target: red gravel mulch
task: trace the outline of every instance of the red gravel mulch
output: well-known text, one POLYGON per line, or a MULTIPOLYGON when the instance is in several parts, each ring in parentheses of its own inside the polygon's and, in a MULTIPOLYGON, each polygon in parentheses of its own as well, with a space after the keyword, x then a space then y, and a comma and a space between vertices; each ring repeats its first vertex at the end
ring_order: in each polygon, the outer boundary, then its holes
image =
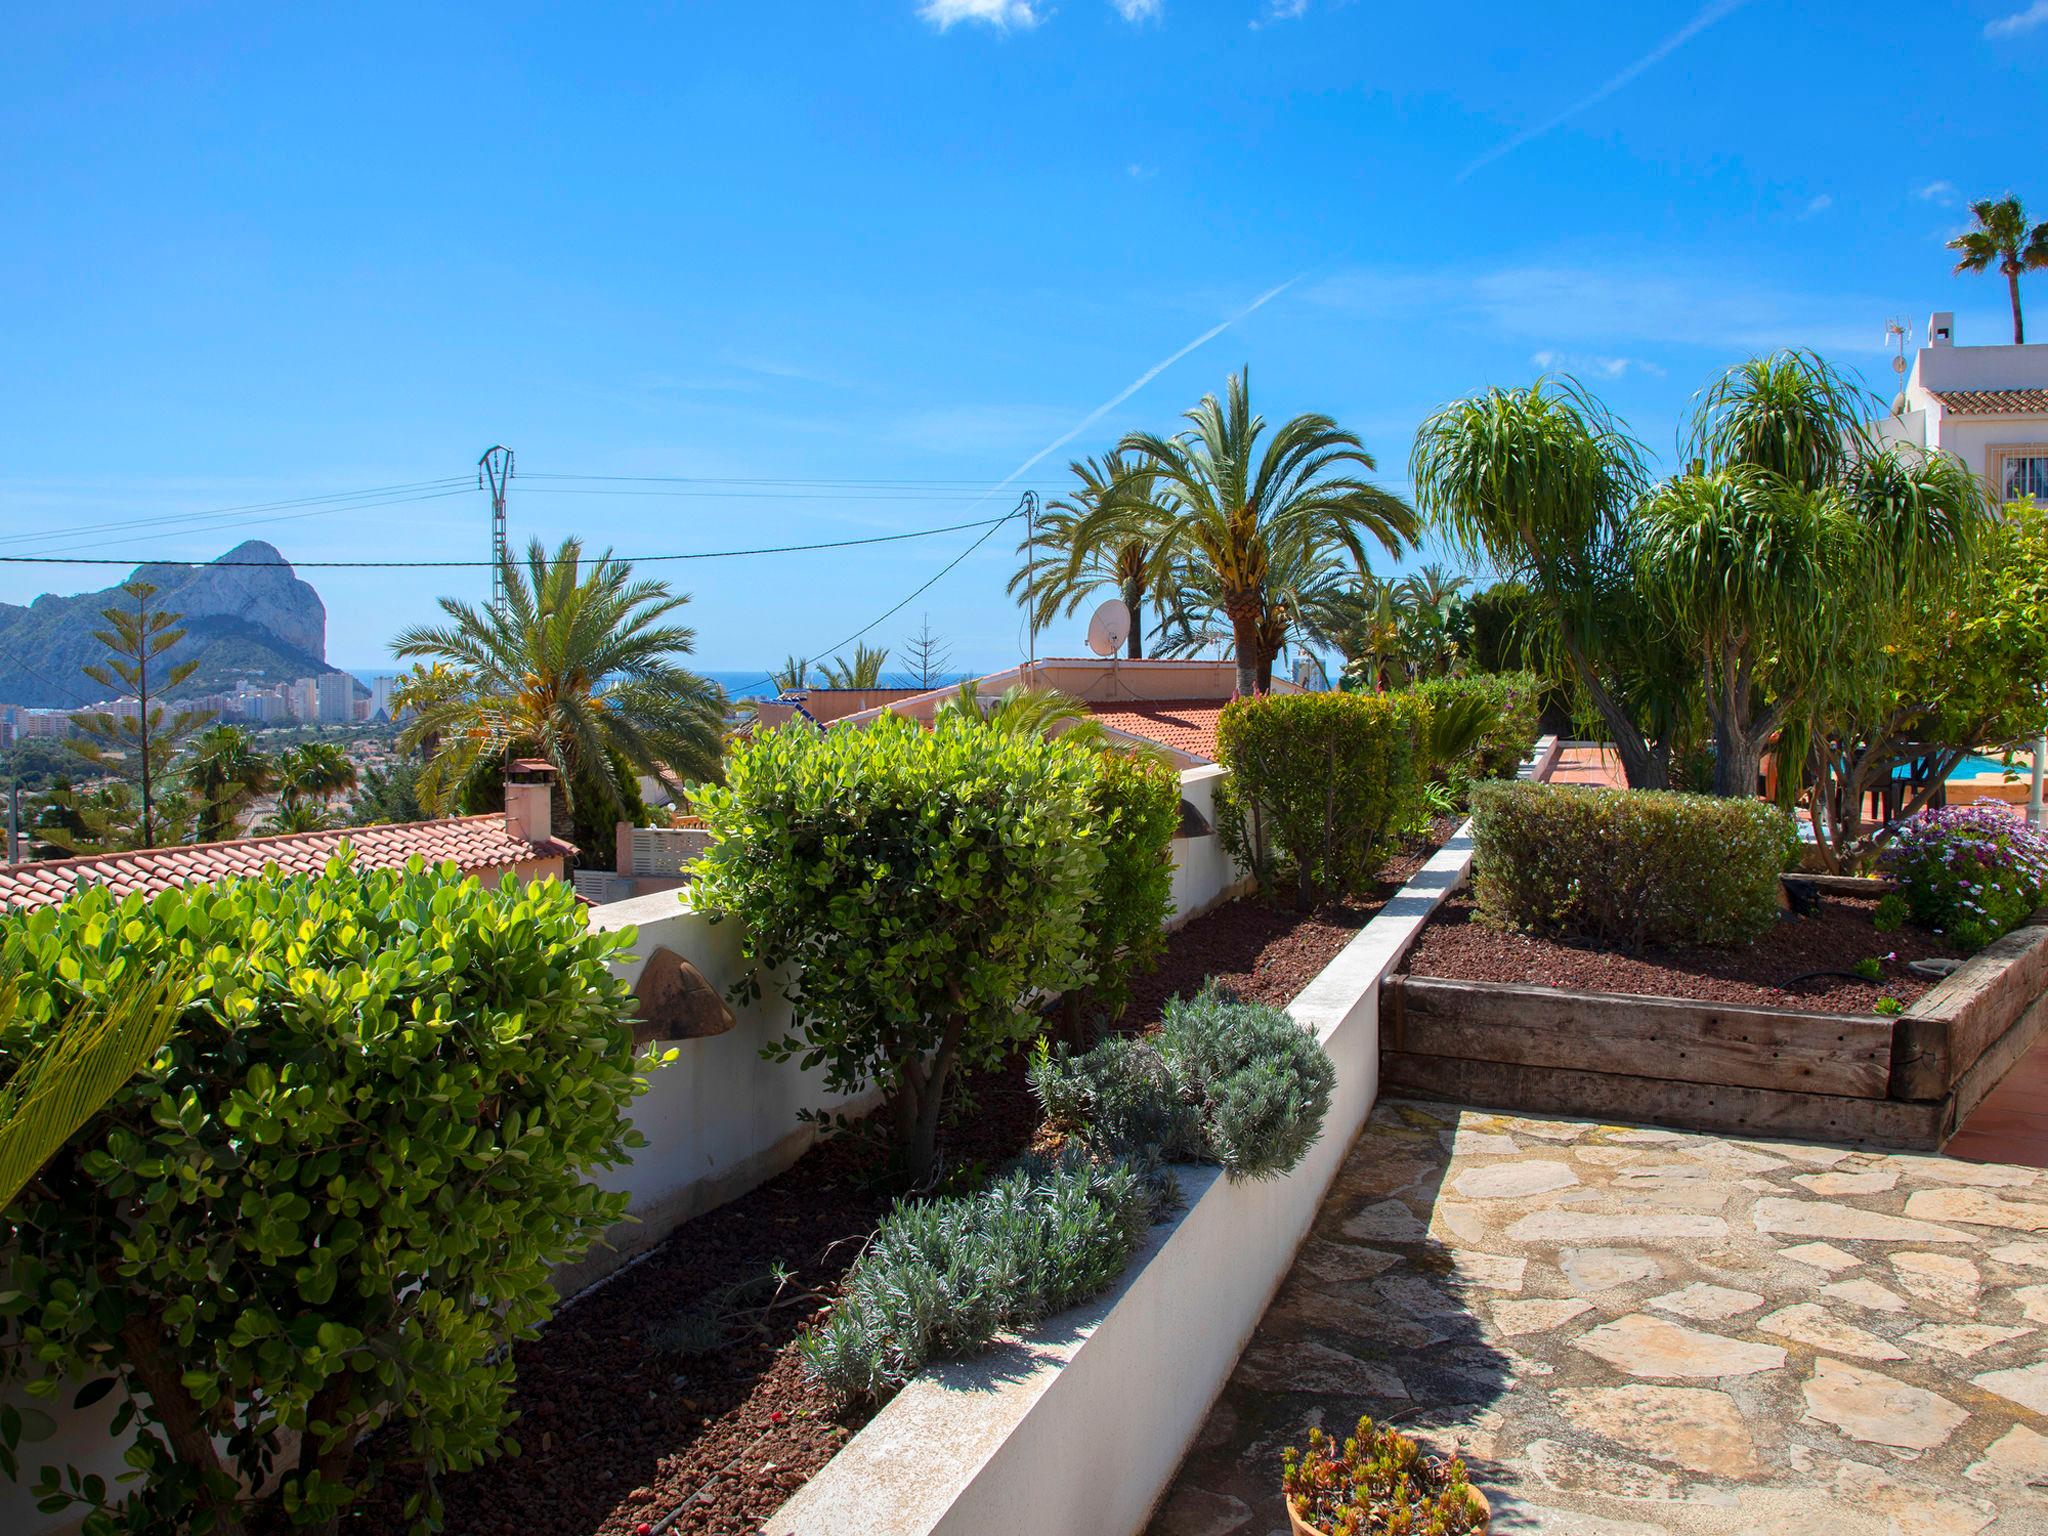
POLYGON ((1785 916, 1755 943, 1725 948, 1698 946, 1651 948, 1632 956, 1591 945, 1502 931, 1477 922, 1469 895, 1448 899, 1425 925, 1402 970, 1420 976, 1553 987, 1572 991, 1633 993, 1833 1014, 1869 1014, 1878 998, 1889 996, 1908 1006, 1934 985, 1907 972, 1905 962, 1955 953, 1941 938, 1911 927, 1880 934, 1873 926, 1874 901, 1825 895, 1813 917, 1785 916), (1860 958, 1889 956, 1881 983, 1872 983, 1848 974, 1860 958))
MULTIPOLYGON (((460 1536, 627 1536, 688 1505, 667 1531, 683 1536, 739 1536, 752 1531, 819 1469, 874 1410, 849 1409, 802 1376, 794 1340, 826 1303, 890 1202, 875 1178, 875 1154, 856 1137, 821 1143, 779 1177, 680 1228, 642 1260, 563 1308, 537 1340, 518 1345, 514 1435, 522 1453, 442 1480, 447 1530, 460 1536), (743 1338, 709 1354, 681 1355, 659 1349, 651 1336, 732 1282, 762 1275, 778 1263, 790 1272, 786 1303, 760 1316, 743 1338)), ((1448 819, 1436 826, 1431 847, 1390 864, 1374 896, 1301 914, 1254 899, 1230 902, 1176 930, 1156 971, 1139 979, 1121 1029, 1151 1028, 1167 998, 1196 992, 1212 974, 1246 998, 1282 1006, 1331 960, 1454 827, 1448 819)), ((942 1156, 956 1175, 968 1179, 1027 1150, 1042 1121, 1019 1057, 965 1081, 970 1109, 945 1131, 942 1156)), ((381 1535, 406 1528, 400 1512, 417 1479, 394 1473, 348 1518, 346 1530, 381 1535)))

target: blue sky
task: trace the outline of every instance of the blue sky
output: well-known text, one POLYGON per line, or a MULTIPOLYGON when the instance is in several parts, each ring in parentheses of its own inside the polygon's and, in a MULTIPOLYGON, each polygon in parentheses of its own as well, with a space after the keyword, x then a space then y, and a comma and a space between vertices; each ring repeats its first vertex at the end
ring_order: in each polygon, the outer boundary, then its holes
MULTIPOLYGON (((1319 408, 1361 433, 1397 488, 1415 421, 1444 399, 1560 366, 1578 371, 1665 457, 1692 391, 1749 350, 1810 344, 1887 385, 1882 323, 1953 307, 1964 342, 2007 336, 2002 283, 1948 275, 1961 198, 2016 190, 2048 211, 2038 137, 2014 126, 2048 75, 2048 0, 1974 0, 1917 7, 1905 32, 1852 3, 1378 5, 1304 0, 849 0, 825 5, 69 6, 16 10, 0 76, 0 549, 207 557, 254 535, 301 559, 478 557, 488 534, 481 493, 222 529, 182 523, 98 533, 90 525, 467 475, 485 445, 513 444, 512 532, 646 553, 844 538, 1007 511, 1024 485, 1058 495, 1067 458, 1175 417, 1242 363, 1268 418, 1319 408), (842 482, 729 495, 582 495, 546 473, 842 482), (1014 473, 1165 359, 1238 316, 1016 479, 1014 473)), ((958 534, 877 549, 666 568, 690 592, 702 665, 732 669, 819 650, 884 611, 966 546, 958 534)), ((1007 530, 873 636, 895 648, 926 612, 962 666, 1000 666, 1022 651, 1007 530)), ((328 600, 330 658, 375 667, 390 633, 484 572, 308 573, 328 600)), ((109 571, 0 566, 0 599, 106 584, 109 571)))

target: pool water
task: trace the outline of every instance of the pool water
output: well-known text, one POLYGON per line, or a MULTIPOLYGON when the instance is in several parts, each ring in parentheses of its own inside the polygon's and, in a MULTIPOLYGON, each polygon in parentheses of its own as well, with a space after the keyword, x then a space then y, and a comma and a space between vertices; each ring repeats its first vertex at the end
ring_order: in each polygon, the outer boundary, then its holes
MULTIPOLYGON (((1965 757, 1949 775, 1949 780, 1968 779, 1980 776, 1993 776, 2007 782, 2023 782, 2030 777, 2031 770, 2029 764, 2019 759, 2009 769, 2000 759, 1973 753, 1965 757)), ((1911 771, 1909 765, 1901 765, 1894 770, 1893 778, 1906 779, 1911 771)))

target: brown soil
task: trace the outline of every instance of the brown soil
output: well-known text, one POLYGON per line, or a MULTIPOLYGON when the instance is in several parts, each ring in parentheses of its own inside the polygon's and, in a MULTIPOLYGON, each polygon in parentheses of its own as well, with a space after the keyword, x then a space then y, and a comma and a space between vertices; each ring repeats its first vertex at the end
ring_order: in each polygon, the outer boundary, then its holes
MULTIPOLYGON (((441 1481, 446 1530, 464 1536, 631 1536, 643 1526, 680 1536, 737 1536, 754 1531, 871 1416, 803 1378, 794 1342, 799 1332, 819 1315, 891 1200, 876 1178, 877 1156, 857 1137, 821 1143, 781 1176, 683 1226, 641 1260, 562 1308, 539 1338, 516 1346, 515 1436, 522 1452, 441 1481), (741 1339, 707 1354, 681 1355, 659 1349, 651 1336, 733 1282, 763 1275, 776 1264, 790 1272, 781 1303, 754 1318, 741 1339)), ((1196 992, 1212 974, 1246 998, 1282 1006, 1334 957, 1432 850, 1393 862, 1372 899, 1328 905, 1307 916, 1251 898, 1226 904, 1174 932, 1158 969, 1139 980, 1121 1029, 1149 1029, 1167 998, 1196 992)), ((962 1112, 944 1134, 942 1153, 950 1177, 965 1183, 1032 1146, 1042 1123, 1019 1057, 967 1080, 962 1112)), ((411 1474, 393 1473, 347 1518, 346 1530, 381 1535, 406 1529, 401 1506, 418 1485, 411 1474)), ((366 1454, 401 1454, 401 1445, 371 1441, 366 1454)), ((1435 829, 1432 847, 1453 830, 1447 820, 1435 829)))
POLYGON ((1426 925, 1402 970, 1424 976, 1553 987, 1573 991, 1634 993, 1833 1014, 1869 1014, 1878 998, 1889 996, 1908 1006, 1933 985, 1907 972, 1905 962, 1954 953, 1939 937, 1908 927, 1884 935, 1873 928, 1874 901, 1828 895, 1812 917, 1783 916, 1771 930, 1752 944, 1722 948, 1698 946, 1651 948, 1632 956, 1588 944, 1506 932, 1476 922, 1470 897, 1457 896, 1445 902, 1426 925), (1888 956, 1880 983, 1848 975, 1859 959, 1888 956))

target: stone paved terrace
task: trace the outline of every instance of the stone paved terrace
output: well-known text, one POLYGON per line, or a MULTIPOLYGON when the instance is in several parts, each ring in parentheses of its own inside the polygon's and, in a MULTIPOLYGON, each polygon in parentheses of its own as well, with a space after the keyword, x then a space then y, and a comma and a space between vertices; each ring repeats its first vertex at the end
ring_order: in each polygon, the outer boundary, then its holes
POLYGON ((1341 1435, 1362 1411, 1462 1451, 1496 1507, 1494 1530, 1566 1536, 1775 1536, 1952 1536, 2048 1533, 2048 1176, 2027 1168, 1495 1114, 1443 1105, 1384 1101, 1345 1163, 1294 1266, 1160 1508, 1151 1536, 1286 1536, 1276 1485, 1281 1451, 1317 1422, 1341 1435))

